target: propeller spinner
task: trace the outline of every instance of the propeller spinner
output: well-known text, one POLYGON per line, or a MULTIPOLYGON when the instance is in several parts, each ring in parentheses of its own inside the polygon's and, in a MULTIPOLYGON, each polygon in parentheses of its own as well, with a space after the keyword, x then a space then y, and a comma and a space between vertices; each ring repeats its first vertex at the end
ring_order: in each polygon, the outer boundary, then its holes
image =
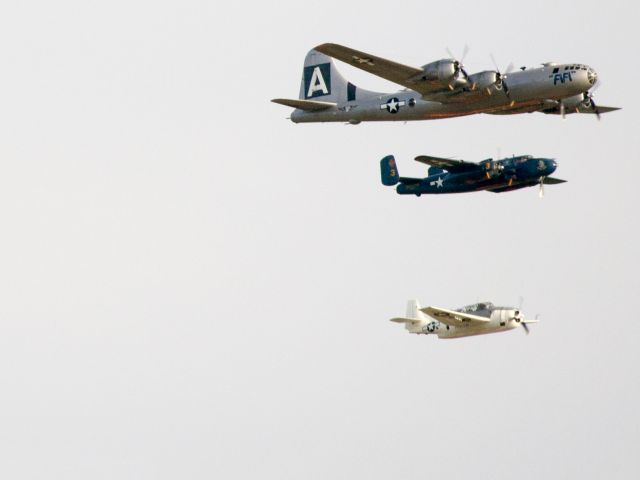
MULTIPOLYGON (((468 45, 465 45, 462 55, 459 59, 454 55, 448 47, 446 49, 447 54, 454 60, 454 67, 455 71, 454 78, 455 80, 459 79, 460 74, 462 74, 462 77, 466 80, 470 77, 464 68, 463 62, 465 58, 469 51, 468 45)), ((449 89, 453 91, 454 87, 453 84, 449 84, 449 89)))

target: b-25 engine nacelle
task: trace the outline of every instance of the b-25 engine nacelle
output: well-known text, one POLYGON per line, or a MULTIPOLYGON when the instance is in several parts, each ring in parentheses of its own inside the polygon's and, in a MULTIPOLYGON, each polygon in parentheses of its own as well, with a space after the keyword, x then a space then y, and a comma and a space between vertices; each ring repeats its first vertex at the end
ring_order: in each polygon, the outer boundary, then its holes
POLYGON ((504 171, 504 166, 496 161, 489 159, 483 162, 485 169, 485 174, 488 179, 494 178, 500 176, 504 171))

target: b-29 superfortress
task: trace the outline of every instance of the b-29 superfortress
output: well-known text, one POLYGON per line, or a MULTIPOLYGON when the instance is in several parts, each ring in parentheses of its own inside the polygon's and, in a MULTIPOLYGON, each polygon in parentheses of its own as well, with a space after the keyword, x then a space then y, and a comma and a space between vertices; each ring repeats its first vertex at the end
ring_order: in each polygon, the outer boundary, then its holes
POLYGON ((442 59, 425 65, 419 68, 402 64, 337 44, 327 43, 313 48, 305 58, 302 80, 298 99, 273 98, 273 102, 295 108, 290 118, 294 123, 327 122, 341 122, 356 124, 365 121, 405 121, 447 118, 481 113, 494 114, 513 114, 539 112, 550 114, 588 113, 597 115, 619 109, 596 105, 590 90, 596 85, 597 75, 593 68, 579 63, 544 63, 539 67, 511 72, 511 66, 503 73, 497 69, 468 74, 461 61, 451 58, 442 59), (336 59, 402 86, 403 90, 393 93, 383 93, 364 90, 345 80, 335 67, 332 57, 336 59))

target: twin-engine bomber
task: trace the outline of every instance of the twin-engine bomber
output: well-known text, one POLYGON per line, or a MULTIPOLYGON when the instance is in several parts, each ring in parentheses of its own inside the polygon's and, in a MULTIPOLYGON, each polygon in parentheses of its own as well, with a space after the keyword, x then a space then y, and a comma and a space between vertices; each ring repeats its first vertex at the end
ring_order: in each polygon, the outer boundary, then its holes
POLYGON ((439 194, 472 192, 484 190, 497 193, 538 185, 540 198, 544 195, 544 185, 562 183, 566 181, 549 176, 556 170, 557 164, 554 159, 544 158, 535 158, 530 155, 515 156, 499 160, 489 159, 476 163, 423 155, 415 158, 416 161, 430 165, 427 178, 400 177, 393 154, 382 158, 380 163, 382 184, 386 186, 397 186, 396 190, 398 194, 405 195, 439 194))
POLYGON ((342 122, 357 124, 363 121, 404 121, 449 118, 479 113, 496 114, 514 114, 536 112, 563 115, 573 113, 588 113, 597 115, 619 109, 596 105, 591 92, 598 79, 594 68, 578 63, 543 63, 541 67, 528 69, 524 67, 511 73, 511 66, 501 73, 498 68, 468 75, 461 61, 453 58, 441 59, 418 68, 405 65, 337 44, 327 43, 313 48, 305 57, 299 99, 273 99, 272 102, 295 108, 290 118, 294 123, 323 122, 342 122), (406 88, 395 93, 381 93, 361 89, 344 79, 335 66, 332 58, 336 59, 402 86, 406 88))
POLYGON ((422 309, 416 299, 408 301, 406 317, 400 317, 392 318, 391 321, 404 324, 409 333, 420 334, 433 334, 441 338, 455 338, 501 332, 511 330, 521 325, 528 335, 529 331, 528 324, 537 323, 537 319, 531 320, 525 318, 519 307, 501 307, 495 306, 490 302, 484 302, 471 305, 455 310, 451 310, 443 308, 430 306, 422 309))

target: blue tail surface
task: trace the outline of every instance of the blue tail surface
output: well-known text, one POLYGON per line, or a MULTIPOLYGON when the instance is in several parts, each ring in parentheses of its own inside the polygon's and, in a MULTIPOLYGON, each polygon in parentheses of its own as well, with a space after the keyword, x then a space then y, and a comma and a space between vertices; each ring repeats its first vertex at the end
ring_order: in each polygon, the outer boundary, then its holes
POLYGON ((395 159, 393 155, 388 155, 383 158, 380 163, 381 171, 381 180, 383 185, 388 186, 392 186, 397 184, 399 180, 398 170, 396 166, 395 159))

